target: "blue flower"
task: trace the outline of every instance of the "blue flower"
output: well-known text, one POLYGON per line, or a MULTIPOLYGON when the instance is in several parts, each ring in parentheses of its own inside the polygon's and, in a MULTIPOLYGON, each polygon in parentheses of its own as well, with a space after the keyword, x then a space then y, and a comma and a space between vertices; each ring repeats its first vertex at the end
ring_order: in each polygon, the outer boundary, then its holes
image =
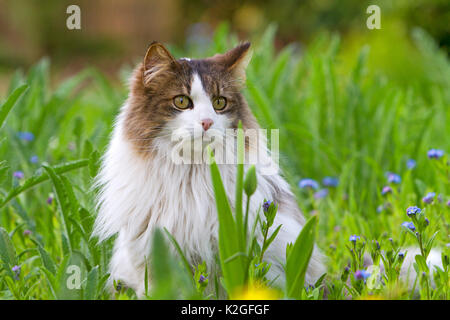
POLYGON ((315 180, 307 178, 299 181, 299 187, 303 189, 304 188, 318 189, 319 187, 319 185, 315 180))
POLYGON ((384 206, 383 205, 379 205, 376 210, 377 213, 381 213, 384 209, 384 206))
POLYGON ((21 271, 21 267, 17 265, 13 266, 11 270, 13 271, 15 275, 14 276, 15 280, 19 280, 19 276, 21 271))
POLYGON ((399 251, 398 256, 400 259, 401 260, 403 260, 404 256, 404 253, 402 252, 400 252, 399 251))
POLYGON ((411 222, 404 222, 403 221, 402 226, 411 230, 411 231, 415 231, 415 227, 413 223, 411 222))
POLYGON ((339 179, 335 177, 325 177, 322 181, 323 185, 327 187, 337 187, 339 183, 339 179))
POLYGON ((356 243, 356 241, 360 239, 360 236, 355 235, 351 235, 349 239, 349 241, 356 243))
POLYGON ((310 291, 310 290, 314 290, 314 286, 310 284, 306 285, 306 283, 304 286, 306 290, 307 293, 311 292, 310 291))
POLYGON ((387 195, 385 194, 390 193, 392 192, 392 188, 390 186, 387 186, 383 187, 383 188, 381 192, 382 195, 387 195))
POLYGON ((31 163, 38 163, 39 159, 38 156, 34 155, 35 156, 30 157, 30 159, 29 159, 31 163))
POLYGON ((437 159, 441 158, 444 154, 443 150, 435 149, 430 149, 427 154, 429 159, 437 159))
POLYGON ((269 200, 265 202, 264 202, 262 206, 265 213, 266 212, 267 212, 271 204, 271 201, 269 200))
POLYGON ((390 172, 388 172, 387 175, 388 182, 391 183, 399 184, 401 181, 401 177, 397 174, 390 172))
POLYGON ((421 209, 416 206, 411 206, 407 208, 406 212, 409 217, 415 216, 417 214, 421 213, 421 209))
POLYGON ((447 201, 447 206, 450 207, 450 200, 447 201))
POLYGON ((29 132, 19 132, 18 135, 19 138, 25 141, 33 141, 34 139, 35 138, 33 133, 29 132))
POLYGON ((355 273, 355 278, 358 280, 363 280, 367 279, 371 275, 368 271, 364 270, 357 270, 355 273))
POLYGON ((24 177, 24 173, 21 171, 16 171, 13 173, 13 177, 17 179, 23 179, 24 177))
POLYGON ((318 191, 314 194, 314 198, 316 199, 320 199, 325 197, 327 196, 329 192, 328 189, 324 188, 326 189, 322 189, 318 191))
POLYGON ((435 192, 430 192, 424 197, 423 197, 422 201, 425 203, 429 204, 433 202, 435 195, 436 195, 435 192))
POLYGON ((414 169, 416 166, 416 161, 413 159, 408 159, 406 163, 407 168, 410 169, 414 169))
POLYGON ((200 275, 198 282, 201 283, 203 283, 207 278, 202 275, 200 275))

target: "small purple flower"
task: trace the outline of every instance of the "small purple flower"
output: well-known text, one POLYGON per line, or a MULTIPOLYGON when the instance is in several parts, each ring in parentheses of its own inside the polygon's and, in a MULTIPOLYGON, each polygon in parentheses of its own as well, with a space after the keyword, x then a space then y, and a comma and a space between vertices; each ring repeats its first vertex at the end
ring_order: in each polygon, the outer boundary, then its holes
POLYGON ((415 168, 417 163, 416 162, 414 159, 408 159, 406 162, 406 164, 407 168, 411 170, 415 168))
POLYGON ((443 150, 435 149, 430 149, 427 154, 429 159, 437 159, 441 158, 444 154, 443 150))
POLYGON ((269 200, 265 202, 264 202, 262 206, 265 213, 266 212, 267 212, 271 204, 271 201, 269 200))
POLYGON ((28 142, 35 140, 33 139, 35 138, 33 133, 29 132, 19 132, 18 135, 19 138, 25 141, 29 141, 28 142))
POLYGON ((416 214, 417 214, 421 213, 421 209, 416 206, 411 206, 407 208, 406 212, 409 217, 416 216, 416 214))
POLYGON ((360 236, 355 235, 351 235, 349 239, 349 241, 356 243, 357 240, 360 240, 360 236))
POLYGON ((384 206, 383 205, 379 205, 376 210, 377 213, 381 213, 384 209, 384 206))
POLYGON ((376 249, 379 250, 381 248, 379 243, 376 239, 374 242, 376 246, 376 249))
POLYGON ((390 186, 387 186, 383 187, 383 188, 381 192, 382 195, 386 195, 388 193, 392 193, 392 188, 390 186))
POLYGON ((198 282, 201 283, 203 283, 206 279, 207 278, 202 275, 200 275, 198 282))
POLYGON ((399 184, 401 181, 401 177, 397 174, 390 172, 387 173, 387 178, 389 183, 399 184))
POLYGON ((24 177, 24 173, 21 171, 16 171, 13 173, 13 177, 17 179, 23 179, 24 177))
POLYGON ((413 223, 411 222, 403 222, 402 225, 403 227, 407 228, 412 231, 414 232, 415 231, 415 227, 413 223))
POLYGON ((304 286, 307 293, 308 293, 313 290, 314 290, 314 286, 310 284, 306 285, 306 283, 304 286))
POLYGON ((404 259, 404 253, 403 252, 399 252, 398 255, 399 259, 402 260, 404 259))
POLYGON ((337 187, 339 183, 339 179, 335 177, 325 177, 322 181, 323 185, 327 187, 337 187))
POLYGON ((46 201, 47 203, 48 204, 52 204, 53 200, 53 197, 49 196, 46 201))
POLYGON ((299 181, 299 187, 303 189, 305 188, 318 189, 319 187, 319 185, 315 180, 307 178, 299 181))
POLYGON ((429 219, 427 218, 424 219, 425 223, 425 226, 428 226, 430 223, 429 219))
POLYGON ((426 196, 422 198, 422 200, 423 202, 428 204, 432 203, 435 196, 436 195, 435 192, 429 192, 426 196))
POLYGON ((29 159, 31 163, 38 163, 39 159, 38 156, 34 155, 35 156, 30 157, 30 159, 29 159))
POLYGON ((447 201, 447 206, 450 207, 450 200, 447 201))
POLYGON ((357 270, 355 273, 355 278, 358 280, 364 280, 368 278, 371 274, 365 270, 357 270))
POLYGON ((12 267, 12 271, 13 271, 15 275, 14 276, 15 280, 19 280, 20 273, 21 271, 21 267, 17 265, 16 265, 12 267))
POLYGON ((32 231, 27 229, 23 231, 23 235, 26 236, 27 236, 31 235, 32 231))
POLYGON ((322 189, 314 193, 314 197, 315 199, 319 199, 323 198, 327 196, 329 192, 328 189, 324 188, 326 189, 322 189))

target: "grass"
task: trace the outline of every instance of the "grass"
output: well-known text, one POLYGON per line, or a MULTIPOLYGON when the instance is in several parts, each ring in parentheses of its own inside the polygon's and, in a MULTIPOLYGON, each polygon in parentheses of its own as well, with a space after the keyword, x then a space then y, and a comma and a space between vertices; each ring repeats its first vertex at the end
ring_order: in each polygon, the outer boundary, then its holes
MULTIPOLYGON (((205 265, 189 266, 180 248, 176 257, 167 253, 167 246, 178 246, 172 237, 163 231, 155 232, 153 245, 155 258, 150 266, 155 280, 147 298, 156 299, 186 298, 213 299, 225 295, 234 298, 276 298, 321 299, 326 288, 329 299, 449 299, 449 269, 448 265, 450 178, 448 162, 450 146, 450 65, 448 59, 424 32, 415 29, 413 37, 420 59, 416 64, 427 67, 421 77, 411 78, 407 85, 397 84, 384 75, 366 67, 371 53, 369 47, 362 47, 351 68, 344 68, 341 61, 339 37, 322 36, 301 55, 291 45, 276 53, 273 44, 275 28, 270 25, 264 34, 253 43, 254 53, 248 71, 246 98, 262 127, 280 129, 281 165, 297 196, 299 205, 309 221, 295 244, 289 247, 286 266, 287 288, 275 288, 263 278, 268 268, 263 259, 265 243, 256 243, 242 228, 245 209, 240 209, 233 215, 221 188, 220 178, 212 165, 221 234, 236 234, 235 242, 225 241, 219 234, 219 255, 223 278, 213 278, 205 265), (327 275, 316 284, 304 284, 302 275, 313 241, 329 256, 327 275), (415 291, 403 286, 397 275, 406 249, 412 245, 422 247, 422 253, 416 256, 414 266, 418 272, 415 291), (432 273, 423 261, 431 247, 442 250, 443 269, 432 273), (323 198, 311 188, 299 188, 298 181, 307 178, 316 179, 328 192, 323 198), (361 261, 364 252, 371 254, 377 266, 384 265, 384 271, 374 269, 367 271, 361 261), (327 176, 339 178, 337 187, 327 187, 320 181, 327 176), (444 150, 444 156, 431 160, 426 153, 433 148, 444 150), (405 214, 408 206, 419 206, 423 212, 411 218, 405 214), (388 183, 387 171, 400 175, 400 183, 388 183), (400 225, 406 221, 412 221, 419 236, 400 225), (437 193, 429 205, 421 199, 429 192, 437 193), (416 160, 414 168, 407 168, 407 159, 416 160), (392 189, 383 195, 382 188, 388 184, 392 189), (212 293, 205 289, 209 281, 214 289, 212 293), (348 240, 351 235, 358 235, 354 242, 348 240), (366 271, 371 275, 362 281, 366 271)), ((136 299, 135 293, 124 288, 112 294, 105 286, 113 241, 100 244, 90 238, 95 211, 91 183, 108 140, 114 117, 127 95, 125 86, 112 85, 97 69, 87 69, 53 87, 49 85, 49 60, 43 59, 25 74, 19 70, 12 76, 8 93, 1 102, 0 181, 0 299, 136 299)), ((228 35, 227 25, 221 25, 206 52, 174 50, 177 56, 203 56, 224 51, 237 41, 228 35)), ((264 211, 260 225, 268 243, 277 226, 270 225, 277 208, 273 206, 264 211)), ((240 173, 236 195, 240 194, 244 208, 253 183, 251 175, 240 173)), ((124 80, 130 71, 125 67, 120 76, 124 80)))

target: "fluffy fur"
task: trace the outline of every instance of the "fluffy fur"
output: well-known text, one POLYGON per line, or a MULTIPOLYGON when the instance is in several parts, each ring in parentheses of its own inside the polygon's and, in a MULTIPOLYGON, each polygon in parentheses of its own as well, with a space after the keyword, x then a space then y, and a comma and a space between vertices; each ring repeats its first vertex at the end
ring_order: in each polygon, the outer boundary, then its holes
MULTIPOLYGON (((136 70, 131 80, 130 95, 117 117, 114 129, 96 184, 100 189, 98 200, 98 214, 95 225, 94 233, 101 241, 117 234, 112 258, 110 264, 111 280, 120 280, 141 295, 144 289, 145 260, 150 250, 151 232, 156 227, 166 227, 184 249, 187 258, 193 266, 204 260, 214 273, 217 253, 218 222, 209 165, 205 163, 195 164, 175 164, 170 158, 174 145, 170 138, 170 132, 181 128, 192 130, 201 128, 200 121, 206 117, 215 121, 212 128, 224 134, 226 128, 236 128, 238 121, 242 121, 245 129, 258 127, 240 91, 245 75, 245 68, 249 59, 247 42, 223 54, 202 60, 186 59, 175 60, 161 44, 151 44, 143 63, 136 70), (193 108, 184 111, 176 110, 172 104, 173 97, 180 94, 188 95, 193 101, 193 108), (219 94, 227 98, 228 106, 222 111, 213 110, 210 99, 219 94)), ((251 199, 249 223, 253 222, 264 198, 277 202, 279 206, 274 228, 282 223, 281 231, 264 256, 272 265, 268 277, 281 284, 284 280, 283 269, 278 261, 284 261, 286 244, 295 241, 304 224, 304 220, 289 186, 279 173, 272 175, 261 175, 261 164, 256 164, 258 187, 251 199)), ((234 196, 236 165, 220 164, 219 168, 232 208, 234 207, 234 196)), ((325 272, 322 255, 316 247, 305 278, 309 284, 325 272)), ((267 151, 262 140, 256 151, 248 148, 246 153, 267 151)), ((209 130, 202 134, 208 136, 209 130)))

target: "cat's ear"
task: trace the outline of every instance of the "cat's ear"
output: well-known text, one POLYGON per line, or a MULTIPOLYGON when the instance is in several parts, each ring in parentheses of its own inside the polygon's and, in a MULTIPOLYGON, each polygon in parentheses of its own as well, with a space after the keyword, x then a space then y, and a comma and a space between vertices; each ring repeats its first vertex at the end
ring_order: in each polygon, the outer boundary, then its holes
POLYGON ((250 61, 252 56, 250 48, 250 42, 244 42, 232 49, 223 54, 214 55, 213 59, 215 59, 226 66, 227 70, 232 71, 233 75, 241 80, 245 81, 245 71, 250 61))
POLYGON ((146 53, 143 64, 143 79, 144 85, 148 85, 157 75, 163 72, 168 70, 172 63, 177 63, 173 56, 170 53, 163 45, 155 41, 150 44, 150 45, 146 53))

